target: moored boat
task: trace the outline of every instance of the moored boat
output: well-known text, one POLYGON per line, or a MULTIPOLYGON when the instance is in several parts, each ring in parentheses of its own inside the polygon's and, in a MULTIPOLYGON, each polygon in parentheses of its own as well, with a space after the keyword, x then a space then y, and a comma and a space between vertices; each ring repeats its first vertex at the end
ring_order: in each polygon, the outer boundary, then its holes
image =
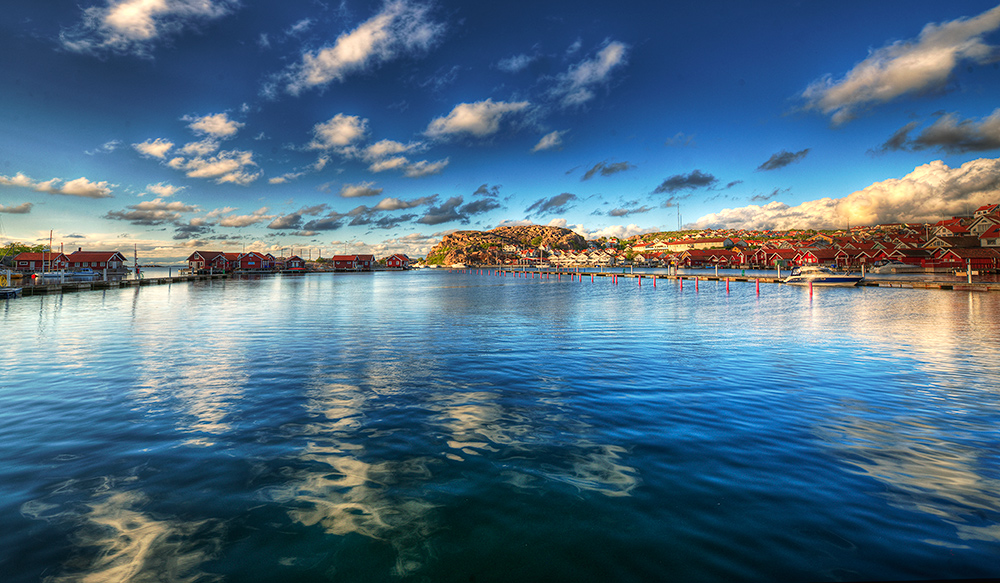
POLYGON ((855 286, 864 281, 863 276, 836 272, 827 267, 817 266, 805 266, 793 268, 790 276, 781 281, 787 284, 799 285, 830 286, 837 286, 846 287, 855 286))

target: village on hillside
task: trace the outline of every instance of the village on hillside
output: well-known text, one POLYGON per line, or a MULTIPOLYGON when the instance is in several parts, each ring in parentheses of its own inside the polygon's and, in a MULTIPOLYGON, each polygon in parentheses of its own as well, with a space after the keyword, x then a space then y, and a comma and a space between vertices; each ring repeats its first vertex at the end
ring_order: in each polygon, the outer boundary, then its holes
MULTIPOLYGON (((805 265, 820 265, 849 269, 859 269, 886 262, 902 264, 926 271, 942 271, 969 267, 981 271, 996 271, 1000 265, 1000 204, 986 204, 969 216, 957 216, 930 224, 900 223, 853 227, 848 230, 823 232, 801 230, 781 231, 709 230, 681 233, 661 233, 633 237, 627 240, 610 238, 586 242, 585 248, 577 249, 509 242, 499 247, 500 258, 491 257, 484 263, 544 267, 608 267, 615 266, 705 268, 786 268, 805 265)), ((457 245, 447 237, 428 255, 428 262, 445 265, 482 263, 483 247, 497 244, 480 241, 464 232, 465 245, 457 245)))

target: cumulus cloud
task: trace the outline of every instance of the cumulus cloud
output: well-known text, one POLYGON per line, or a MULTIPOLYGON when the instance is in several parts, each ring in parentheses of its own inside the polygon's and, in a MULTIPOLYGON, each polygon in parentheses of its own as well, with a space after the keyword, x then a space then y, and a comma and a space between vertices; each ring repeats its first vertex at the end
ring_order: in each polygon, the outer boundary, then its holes
POLYGON ((219 225, 225 227, 244 227, 275 219, 278 215, 270 215, 266 213, 270 210, 266 207, 261 208, 248 215, 229 215, 221 218, 218 222, 219 225))
POLYGON ((980 120, 966 119, 959 119, 957 115, 951 113, 943 115, 931 125, 923 130, 917 137, 910 139, 909 134, 919 126, 919 122, 911 122, 893 134, 881 147, 879 151, 896 150, 917 150, 937 148, 948 153, 960 153, 992 150, 1000 148, 1000 109, 996 109, 992 114, 980 120))
POLYGON ((148 57, 153 47, 161 40, 202 24, 225 16, 235 11, 239 5, 239 0, 106 0, 103 5, 90 7, 83 10, 82 22, 73 27, 62 31, 60 38, 62 46, 69 51, 99 55, 107 53, 126 54, 148 57))
POLYGON ((142 155, 161 159, 165 159, 167 153, 174 145, 173 143, 160 137, 152 141, 148 140, 142 143, 132 144, 133 148, 138 151, 142 155))
POLYGON ((437 195, 430 195, 432 196, 421 197, 407 201, 401 199, 389 197, 385 198, 374 207, 376 210, 389 211, 409 209, 430 204, 437 200, 437 195))
POLYGON ((45 181, 36 181, 20 172, 13 177, 0 175, 0 186, 5 186, 29 188, 36 191, 50 194, 72 196, 95 199, 112 197, 111 185, 106 181, 94 182, 83 177, 68 181, 56 178, 45 181))
POLYGON ((963 18, 940 24, 928 23, 915 40, 898 41, 873 51, 842 78, 835 80, 829 75, 810 84, 801 95, 805 102, 805 110, 817 110, 830 117, 834 125, 844 123, 854 118, 858 111, 875 104, 884 103, 905 95, 917 95, 943 89, 956 69, 965 62, 986 63, 996 59, 996 48, 983 42, 984 36, 1000 27, 1000 5, 972 18, 963 18))
POLYGON ((170 197, 186 189, 186 187, 179 187, 161 182, 160 183, 147 185, 146 190, 160 197, 170 197))
POLYGON ((758 171, 765 171, 776 170, 797 162, 801 160, 809 153, 810 149, 808 148, 793 153, 783 150, 781 152, 774 154, 757 168, 758 171))
POLYGON ((111 140, 105 143, 100 147, 93 150, 86 150, 84 154, 90 155, 94 155, 104 153, 109 153, 113 152, 119 148, 122 144, 121 140, 114 139, 116 140, 111 140))
POLYGON ((0 203, 0 213, 13 214, 26 214, 30 213, 33 203, 28 202, 15 206, 6 206, 0 203))
POLYGON ((764 206, 752 205, 740 208, 728 209, 701 217, 693 224, 693 228, 794 229, 844 228, 847 224, 912 223, 936 222, 942 218, 964 214, 969 209, 1000 200, 1000 159, 984 159, 968 161, 959 168, 951 168, 939 160, 918 167, 902 178, 880 181, 840 199, 828 198, 805 202, 794 207, 778 201, 773 201, 764 206))
POLYGON ((168 165, 173 168, 184 171, 188 177, 214 179, 217 184, 230 183, 244 185, 249 184, 261 177, 261 172, 252 170, 258 165, 253 161, 253 152, 237 150, 219 151, 215 156, 201 156, 192 158, 176 157, 169 161, 168 165))
POLYGON ((302 55, 301 62, 289 70, 285 76, 287 92, 297 94, 311 88, 325 86, 334 81, 343 81, 345 77, 353 73, 369 70, 379 65, 405 55, 429 49, 437 42, 444 30, 444 25, 433 21, 430 16, 430 6, 404 0, 394 0, 386 3, 380 12, 351 31, 341 34, 334 43, 315 52, 308 52, 302 55))
POLYGON ((377 196, 383 192, 383 188, 374 188, 374 182, 365 182, 358 184, 346 184, 342 186, 339 195, 342 197, 347 198, 377 196))
POLYGON ((229 119, 227 113, 219 113, 200 117, 185 116, 182 120, 191 122, 188 127, 197 135, 207 135, 216 138, 227 138, 236 134, 245 124, 229 119))
POLYGON ((134 225, 152 226, 179 221, 184 213, 199 212, 199 207, 178 201, 167 202, 160 198, 149 201, 145 201, 135 205, 128 205, 126 211, 109 211, 104 218, 115 220, 127 221, 134 225))
POLYGON ((529 102, 494 102, 491 98, 487 100, 473 103, 462 103, 454 107, 452 111, 446 116, 434 119, 429 125, 425 133, 428 137, 440 139, 466 134, 481 138, 495 134, 499 129, 501 120, 506 116, 523 111, 529 107, 529 102))
POLYGON ((604 161, 597 163, 597 164, 585 172, 580 181, 585 181, 590 179, 599 173, 602 176, 609 176, 635 168, 636 167, 626 162, 620 162, 609 164, 604 161))
POLYGON ((535 152, 561 148, 563 143, 562 140, 562 136, 569 130, 565 130, 561 131, 554 131, 542 137, 536 145, 532 148, 531 152, 535 152))
POLYGON ((572 202, 578 200, 577 195, 570 193, 564 193, 552 197, 540 199, 528 207, 525 212, 529 214, 535 213, 539 215, 554 214, 564 213, 570 209, 572 202))
POLYGON ((711 187, 718 183, 718 179, 710 174, 703 173, 697 169, 690 173, 674 175, 664 180, 653 192, 657 194, 670 193, 674 193, 683 190, 692 190, 705 187, 711 187))
POLYGON ((326 150, 344 148, 366 137, 368 120, 355 116, 351 116, 340 113, 326 122, 316 124, 313 129, 315 139, 306 147, 313 149, 326 150))
POLYGON ((570 67, 568 71, 559 76, 555 86, 551 91, 551 95, 559 100, 562 106, 567 107, 579 106, 594 98, 594 92, 597 87, 608 83, 613 72, 626 63, 628 48, 624 43, 614 41, 606 44, 593 58, 582 61, 570 67))

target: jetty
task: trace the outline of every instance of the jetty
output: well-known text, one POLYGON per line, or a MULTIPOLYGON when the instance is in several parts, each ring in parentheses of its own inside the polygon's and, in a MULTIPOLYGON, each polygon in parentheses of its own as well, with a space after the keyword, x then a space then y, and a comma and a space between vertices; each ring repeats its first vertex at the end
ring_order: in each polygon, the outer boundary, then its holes
POLYGON ((206 280, 228 278, 231 274, 223 273, 212 274, 206 273, 204 274, 192 274, 162 277, 157 277, 133 279, 119 279, 88 281, 72 281, 49 283, 26 284, 21 286, 21 295, 25 296, 70 293, 83 291, 100 290, 179 283, 206 280))
MULTIPOLYGON (((452 268, 448 271, 474 273, 503 277, 550 278, 554 276, 559 279, 566 277, 581 281, 588 277, 593 281, 597 278, 612 278, 615 282, 619 278, 636 280, 638 285, 642 285, 644 280, 649 281, 655 287, 657 280, 677 281, 682 285, 685 280, 692 281, 696 284, 707 281, 762 284, 784 284, 784 278, 776 276, 682 273, 617 272, 612 270, 600 271, 580 271, 560 269, 520 269, 509 267, 494 267, 468 268, 457 269, 452 268)), ((903 288, 914 289, 932 289, 962 291, 1000 292, 1000 281, 996 282, 945 281, 932 279, 898 279, 882 278, 868 274, 865 279, 858 287, 903 288)), ((925 274, 931 276, 935 274, 925 274)))

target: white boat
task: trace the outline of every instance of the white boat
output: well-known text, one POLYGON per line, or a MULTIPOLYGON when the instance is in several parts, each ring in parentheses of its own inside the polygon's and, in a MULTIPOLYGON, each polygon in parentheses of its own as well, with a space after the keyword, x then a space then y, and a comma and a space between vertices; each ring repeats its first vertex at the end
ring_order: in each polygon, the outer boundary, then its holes
POLYGON ((819 266, 805 266, 793 268, 790 276, 781 281, 787 284, 799 285, 830 286, 839 286, 846 287, 855 286, 864 281, 863 276, 835 272, 830 268, 819 266))
POLYGON ((905 263, 901 261, 893 259, 886 259, 874 263, 870 273, 883 274, 908 273, 921 272, 922 268, 919 266, 905 263))
POLYGON ((54 271, 38 273, 34 274, 39 281, 57 282, 69 282, 92 281, 100 278, 101 274, 89 268, 84 268, 74 271, 54 271))

